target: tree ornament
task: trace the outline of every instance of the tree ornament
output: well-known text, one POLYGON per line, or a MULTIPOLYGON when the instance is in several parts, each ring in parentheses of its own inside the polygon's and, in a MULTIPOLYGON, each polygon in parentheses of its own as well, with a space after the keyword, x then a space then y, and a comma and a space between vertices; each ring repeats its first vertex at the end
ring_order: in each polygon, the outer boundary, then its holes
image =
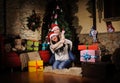
POLYGON ((57 5, 56 9, 60 9, 58 5, 57 5))

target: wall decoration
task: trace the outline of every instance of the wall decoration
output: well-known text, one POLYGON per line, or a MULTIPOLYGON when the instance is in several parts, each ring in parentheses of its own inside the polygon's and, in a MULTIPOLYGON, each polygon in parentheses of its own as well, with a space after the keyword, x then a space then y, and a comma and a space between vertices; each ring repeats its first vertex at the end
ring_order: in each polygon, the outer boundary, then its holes
POLYGON ((114 32, 115 30, 115 28, 113 26, 111 21, 107 22, 106 21, 107 31, 110 32, 114 32))
POLYGON ((28 28, 32 30, 33 31, 34 31, 39 28, 41 23, 40 19, 41 19, 39 15, 34 11, 36 10, 33 10, 32 13, 33 14, 29 16, 31 17, 27 17, 28 24, 27 22, 27 24, 28 28))

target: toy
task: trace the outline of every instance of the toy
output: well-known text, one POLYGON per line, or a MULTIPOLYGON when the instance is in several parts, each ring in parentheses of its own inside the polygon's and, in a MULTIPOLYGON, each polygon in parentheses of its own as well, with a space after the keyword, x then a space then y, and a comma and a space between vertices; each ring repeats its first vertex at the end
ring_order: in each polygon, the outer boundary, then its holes
POLYGON ((95 28, 93 26, 90 31, 90 32, 89 36, 93 37, 93 42, 97 42, 97 34, 98 34, 97 30, 93 29, 95 28))
POLYGON ((22 39, 20 37, 16 37, 14 41, 14 47, 11 49, 14 51, 24 51, 25 49, 25 47, 22 43, 22 39))

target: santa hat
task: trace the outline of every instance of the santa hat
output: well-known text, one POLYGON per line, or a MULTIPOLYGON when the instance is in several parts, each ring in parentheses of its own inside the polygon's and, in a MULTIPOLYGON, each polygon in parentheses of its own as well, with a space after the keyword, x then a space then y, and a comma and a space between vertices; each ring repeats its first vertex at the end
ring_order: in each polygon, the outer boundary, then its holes
POLYGON ((59 35, 53 32, 50 32, 48 35, 48 39, 50 42, 50 39, 54 36, 55 36, 59 35))
POLYGON ((57 24, 51 24, 51 31, 53 31, 58 28, 59 28, 57 24))

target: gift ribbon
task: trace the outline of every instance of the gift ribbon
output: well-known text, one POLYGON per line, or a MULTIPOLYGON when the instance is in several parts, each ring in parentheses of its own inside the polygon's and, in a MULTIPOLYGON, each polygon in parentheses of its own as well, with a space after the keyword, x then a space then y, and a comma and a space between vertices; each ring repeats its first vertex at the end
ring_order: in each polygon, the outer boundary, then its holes
POLYGON ((94 59, 98 57, 96 56, 95 56, 88 54, 88 51, 85 51, 87 52, 80 57, 83 57, 84 58, 86 62, 92 58, 94 58, 94 59))

